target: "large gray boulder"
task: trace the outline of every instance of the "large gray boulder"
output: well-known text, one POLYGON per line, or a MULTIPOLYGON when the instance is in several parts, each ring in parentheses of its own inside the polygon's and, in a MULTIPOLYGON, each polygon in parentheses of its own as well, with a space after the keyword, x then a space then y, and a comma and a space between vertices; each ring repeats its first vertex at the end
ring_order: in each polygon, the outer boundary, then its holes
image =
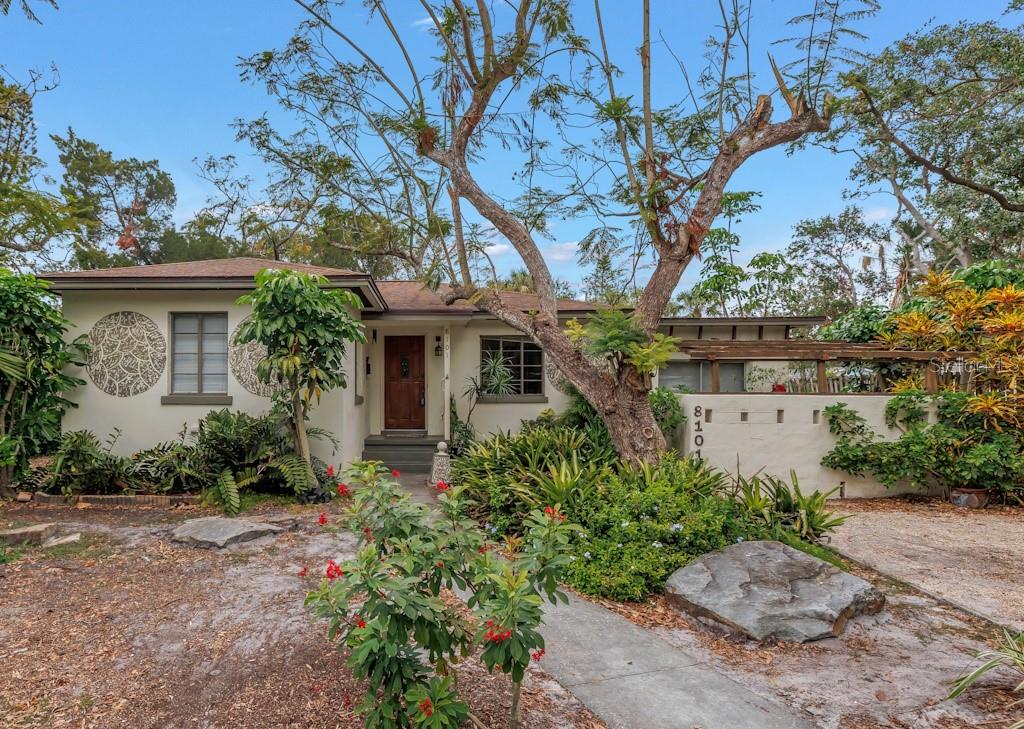
POLYGON ((267 523, 234 518, 218 517, 204 517, 187 521, 175 529, 170 536, 172 540, 193 546, 211 548, 223 548, 232 544, 249 541, 283 531, 282 527, 267 523))
POLYGON ((869 583, 814 557, 776 541, 744 541, 705 555, 672 574, 667 583, 667 596, 672 603, 689 613, 722 623, 756 640, 771 639, 790 642, 805 642, 840 635, 850 618, 858 614, 879 612, 884 603, 884 595, 869 583))

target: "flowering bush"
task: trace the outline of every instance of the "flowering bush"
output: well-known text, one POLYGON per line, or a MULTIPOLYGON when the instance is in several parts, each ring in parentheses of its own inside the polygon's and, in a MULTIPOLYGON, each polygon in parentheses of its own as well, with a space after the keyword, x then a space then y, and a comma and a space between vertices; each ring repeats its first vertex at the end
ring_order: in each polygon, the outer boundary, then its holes
POLYGON ((356 559, 340 564, 328 562, 325 579, 305 599, 316 615, 329 621, 329 637, 349 653, 348 663, 356 677, 367 681, 367 691, 358 707, 368 728, 459 727, 469 716, 468 706, 458 698, 451 667, 478 647, 485 666, 509 674, 513 683, 512 727, 518 726, 518 691, 532 654, 543 655, 545 641, 538 631, 544 600, 567 599, 557 588, 559 572, 567 565, 573 526, 566 523, 558 506, 529 513, 521 551, 504 561, 488 550, 484 534, 465 513, 460 488, 439 489, 439 515, 421 504, 414 504, 379 462, 354 462, 344 475, 346 482, 360 484, 347 515, 348 524, 360 537, 356 559), (446 604, 442 591, 454 589, 470 593, 467 602, 473 620, 446 604))

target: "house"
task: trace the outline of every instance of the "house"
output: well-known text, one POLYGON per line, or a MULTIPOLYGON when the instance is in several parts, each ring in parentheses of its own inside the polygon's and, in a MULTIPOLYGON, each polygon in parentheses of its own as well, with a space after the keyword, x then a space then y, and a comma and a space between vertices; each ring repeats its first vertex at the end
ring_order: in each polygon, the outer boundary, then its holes
MULTIPOLYGON (((328 443, 314 443, 314 453, 337 463, 370 456, 410 470, 425 468, 435 443, 451 433, 450 401, 453 397, 463 418, 469 405, 463 395, 468 379, 478 374, 482 353, 500 350, 513 370, 516 395, 482 397, 472 416, 478 432, 514 429, 546 408, 561 409, 568 403, 563 380, 534 342, 464 300, 447 307, 438 294, 413 281, 378 281, 356 271, 252 258, 235 258, 120 268, 42 274, 62 300, 64 316, 74 324, 68 336, 87 335, 93 350, 81 376, 87 382, 70 396, 79 406, 65 414, 64 430, 88 429, 102 436, 116 428, 122 432, 115 449, 126 454, 191 430, 210 409, 231 408, 259 414, 270 407, 271 388, 256 378, 256 366, 263 355, 259 344, 234 345, 231 337, 250 312, 235 300, 253 285, 254 276, 262 267, 287 268, 324 276, 328 286, 346 288, 357 294, 365 306, 355 315, 363 321, 367 342, 348 348, 349 387, 326 393, 312 415, 312 424, 334 433, 341 452, 332 454, 328 443)), ((795 328, 819 325, 822 319, 801 317, 753 319, 664 319, 661 331, 692 340, 785 340, 795 328)), ((722 362, 714 379, 707 362, 693 361, 682 351, 659 373, 662 385, 684 384, 692 390, 746 390, 745 374, 755 363, 722 362)), ((564 300, 558 305, 561 318, 584 317, 596 307, 592 303, 564 300)), ((524 311, 538 308, 535 295, 508 291, 503 297, 524 311)))

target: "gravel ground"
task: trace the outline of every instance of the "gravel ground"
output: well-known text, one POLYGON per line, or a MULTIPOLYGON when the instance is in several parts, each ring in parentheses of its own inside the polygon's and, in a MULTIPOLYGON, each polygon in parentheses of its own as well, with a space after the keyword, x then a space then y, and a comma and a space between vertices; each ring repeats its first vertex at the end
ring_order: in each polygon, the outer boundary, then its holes
MULTIPOLYGON (((315 577, 299 578, 296 571, 306 563, 316 575, 329 556, 339 560, 352 554, 353 536, 315 528, 316 509, 295 509, 300 529, 219 552, 176 546, 165 537, 174 524, 202 513, 176 510, 15 506, 0 511, 0 524, 60 521, 67 531, 83 531, 82 543, 52 550, 30 549, 21 559, 0 568, 0 727, 153 728, 362 727, 352 708, 364 691, 344 665, 345 656, 326 641, 326 626, 313 622, 301 604, 315 577)), ((523 688, 524 725, 544 729, 596 729, 605 726, 538 667, 532 667, 523 688)), ((470 658, 458 670, 460 693, 491 729, 501 729, 511 696, 508 678, 487 673, 480 663, 470 658)))
POLYGON ((938 500, 920 502, 897 499, 843 501, 836 510, 850 516, 833 537, 833 546, 854 560, 899 579, 999 624, 1018 630, 1024 630, 1024 508, 963 509, 938 500))

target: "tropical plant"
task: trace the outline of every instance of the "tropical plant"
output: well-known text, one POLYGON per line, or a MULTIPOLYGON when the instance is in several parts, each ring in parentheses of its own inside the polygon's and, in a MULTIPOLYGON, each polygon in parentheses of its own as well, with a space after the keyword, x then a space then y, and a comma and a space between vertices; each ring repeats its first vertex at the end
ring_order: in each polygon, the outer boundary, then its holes
POLYGON ((103 444, 91 431, 82 430, 65 433, 56 452, 47 485, 69 497, 79 493, 103 494, 132 491, 139 483, 130 460, 112 452, 121 432, 115 430, 103 444))
POLYGON ((474 410, 481 396, 490 395, 507 396, 515 393, 514 376, 507 360, 500 351, 487 351, 482 355, 479 376, 472 376, 467 379, 467 384, 462 395, 469 400, 469 406, 466 417, 465 424, 471 428, 471 418, 474 410))
POLYGON ((795 471, 791 471, 789 482, 775 476, 760 474, 749 477, 736 475, 733 493, 748 517, 760 521, 773 532, 784 529, 809 542, 816 541, 845 522, 846 516, 836 516, 828 507, 827 501, 839 488, 825 493, 815 491, 806 495, 802 491, 795 471))
POLYGON ((163 442, 133 454, 134 473, 139 478, 154 487, 156 491, 167 492, 184 493, 198 488, 202 482, 202 474, 195 461, 195 448, 181 440, 163 442))
POLYGON ((47 291, 48 284, 30 275, 19 275, 0 268, 0 319, 3 323, 0 341, 0 440, 4 440, 7 454, 0 468, 0 496, 10 495, 12 481, 26 474, 29 457, 45 451, 61 439, 61 417, 68 408, 76 406, 67 398, 67 393, 85 382, 67 373, 70 367, 83 365, 87 348, 82 337, 69 342, 64 339, 70 324, 62 315, 47 291))
MULTIPOLYGON (((958 678, 948 698, 955 698, 963 693, 984 676, 994 670, 1001 667, 1009 669, 1021 679, 1013 689, 1016 693, 1024 693, 1024 632, 1013 634, 1008 630, 1004 629, 1002 638, 996 649, 979 653, 977 657, 985 661, 973 671, 958 678)), ((1024 729, 1024 717, 1012 724, 1006 729, 1024 729)), ((1014 706, 1024 703, 1023 699, 1012 704, 1014 706)))
POLYGON ((458 698, 452 672, 456 663, 478 646, 486 668, 509 674, 514 687, 509 726, 520 727, 519 695, 528 662, 542 654, 545 642, 539 632, 543 601, 568 600, 558 589, 558 575, 566 563, 571 530, 556 505, 529 514, 521 552, 506 560, 491 555, 485 536, 465 514, 459 488, 442 490, 436 517, 425 505, 414 504, 379 462, 354 462, 343 476, 348 482, 361 484, 346 519, 360 538, 356 559, 340 564, 330 561, 319 586, 307 595, 306 602, 317 616, 329 620, 329 638, 349 654, 346 660, 356 677, 367 681, 367 691, 357 708, 367 728, 460 727, 469 716, 468 706, 458 698), (457 587, 468 591, 472 621, 446 604, 443 592, 457 587))
POLYGON ((296 453, 307 465, 307 482, 312 483, 311 458, 306 421, 310 410, 319 400, 323 392, 347 385, 345 369, 346 344, 353 342, 365 342, 362 325, 351 314, 363 306, 358 297, 348 289, 328 288, 324 277, 283 269, 262 269, 255 277, 254 291, 239 298, 237 304, 252 307, 252 315, 240 325, 235 337, 237 343, 258 342, 267 348, 267 357, 260 362, 256 371, 261 380, 268 383, 276 380, 284 385, 278 396, 290 415, 296 453))
MULTIPOLYGON (((296 455, 292 432, 288 426, 290 418, 279 409, 260 417, 225 409, 211 412, 199 423, 194 449, 194 467, 201 475, 201 481, 208 491, 208 495, 229 514, 237 513, 240 506, 240 491, 255 486, 274 488, 282 486, 302 499, 311 489, 319 489, 320 485, 311 466, 296 455)), ((309 429, 308 436, 319 437, 329 435, 318 429, 309 429)))

